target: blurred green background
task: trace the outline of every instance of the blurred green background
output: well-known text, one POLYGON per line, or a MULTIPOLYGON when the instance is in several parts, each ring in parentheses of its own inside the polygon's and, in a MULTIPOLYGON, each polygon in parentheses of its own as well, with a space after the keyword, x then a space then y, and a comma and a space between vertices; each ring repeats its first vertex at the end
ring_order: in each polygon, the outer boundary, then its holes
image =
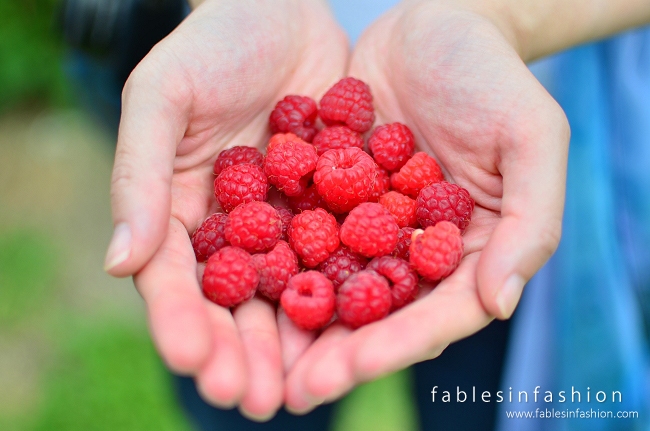
MULTIPOLYGON (((57 0, 0 0, 0 430, 191 430, 190 423, 177 404, 170 380, 148 337, 143 304, 129 280, 113 280, 101 271, 104 251, 111 234, 109 183, 114 142, 77 105, 61 67, 67 50, 54 25, 57 0)), ((408 391, 410 375, 401 373, 356 389, 337 410, 334 430, 408 431, 418 429, 408 391)))

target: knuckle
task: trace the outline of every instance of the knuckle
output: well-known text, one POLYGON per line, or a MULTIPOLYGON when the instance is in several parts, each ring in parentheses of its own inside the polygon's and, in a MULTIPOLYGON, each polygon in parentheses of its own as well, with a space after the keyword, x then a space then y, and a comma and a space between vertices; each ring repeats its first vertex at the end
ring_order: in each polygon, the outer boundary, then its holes
POLYGON ((544 225, 540 230, 538 239, 539 243, 539 247, 544 253, 547 258, 553 255, 559 246, 562 234, 562 224, 561 220, 552 220, 544 225))

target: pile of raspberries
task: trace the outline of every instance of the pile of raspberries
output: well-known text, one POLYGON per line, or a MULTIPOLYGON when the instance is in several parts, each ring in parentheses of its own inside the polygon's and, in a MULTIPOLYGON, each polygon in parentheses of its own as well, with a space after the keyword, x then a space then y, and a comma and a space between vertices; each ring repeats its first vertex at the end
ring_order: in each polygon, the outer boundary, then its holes
POLYGON ((436 282, 449 275, 456 269, 463 255, 462 233, 470 222, 474 202, 467 190, 446 181, 436 160, 423 152, 415 152, 414 135, 405 124, 395 123, 376 126, 365 143, 364 134, 370 130, 375 118, 369 85, 348 76, 335 84, 321 99, 319 108, 314 100, 304 96, 290 95, 278 102, 270 116, 271 137, 264 155, 254 147, 237 146, 221 152, 214 164, 214 194, 223 212, 210 215, 193 234, 191 240, 198 262, 206 262, 201 288, 208 299, 224 307, 233 307, 259 294, 280 304, 290 319, 298 326, 307 330, 321 329, 337 318, 345 325, 356 328, 383 318, 414 300, 417 296, 421 279, 436 282), (267 202, 272 195, 280 198, 275 206, 267 202), (325 126, 319 131, 317 117, 325 126))

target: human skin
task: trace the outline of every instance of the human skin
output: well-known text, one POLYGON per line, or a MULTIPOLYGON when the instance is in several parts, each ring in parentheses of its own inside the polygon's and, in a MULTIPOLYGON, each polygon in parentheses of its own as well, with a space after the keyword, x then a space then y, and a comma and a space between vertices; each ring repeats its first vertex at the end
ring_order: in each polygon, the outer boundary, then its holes
POLYGON ((152 336, 164 360, 175 371, 195 376, 202 395, 217 406, 239 405, 245 415, 261 421, 273 415, 285 397, 288 409, 304 413, 323 401, 334 400, 359 383, 438 355, 450 343, 478 331, 494 317, 508 318, 516 306, 524 284, 555 251, 560 235, 569 130, 563 112, 527 70, 525 61, 647 21, 649 5, 638 0, 606 1, 437 0, 403 2, 373 25, 362 37, 347 70, 347 43, 322 1, 207 1, 149 54, 127 82, 112 187, 115 234, 107 255, 106 269, 115 276, 132 276, 147 305, 152 336), (386 319, 353 332, 335 324, 312 344, 313 334, 301 332, 264 300, 255 299, 231 311, 210 303, 201 296, 196 266, 188 236, 213 209, 211 190, 211 165, 220 150, 235 145, 263 145, 266 135, 268 115, 274 103, 286 94, 306 94, 317 98, 346 71, 372 85, 379 123, 400 120, 412 127, 422 148, 439 158, 448 178, 469 189, 477 202, 472 224, 465 234, 466 254, 460 268, 427 296, 386 319))

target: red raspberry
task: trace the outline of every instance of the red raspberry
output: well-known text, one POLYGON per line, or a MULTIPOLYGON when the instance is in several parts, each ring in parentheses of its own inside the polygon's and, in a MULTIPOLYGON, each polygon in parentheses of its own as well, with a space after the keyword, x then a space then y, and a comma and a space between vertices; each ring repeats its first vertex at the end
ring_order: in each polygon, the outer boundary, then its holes
POLYGON ((410 262, 413 268, 423 277, 432 281, 436 281, 450 275, 456 268, 459 264, 463 254, 463 243, 460 231, 456 225, 447 221, 443 221, 433 226, 428 227, 423 231, 419 230, 415 232, 410 248, 410 262))
POLYGON ((341 213, 349 211, 361 203, 367 201, 374 184, 376 176, 376 166, 372 158, 362 150, 358 148, 329 150, 319 158, 313 180, 318 188, 319 193, 333 212, 341 213))
POLYGON ((277 145, 281 143, 291 142, 295 141, 299 141, 302 139, 292 133, 279 133, 271 136, 266 149, 267 153, 273 149, 277 145))
POLYGON ((417 227, 416 206, 416 201, 398 192, 390 191, 380 197, 379 203, 391 212, 400 228, 409 226, 410 227, 417 227))
POLYGON ((435 159, 423 152, 418 152, 396 173, 391 176, 391 186, 396 190, 415 199, 422 188, 432 183, 438 182, 443 180, 443 175, 441 170, 435 159))
POLYGON ((359 133, 355 132, 344 126, 334 126, 330 127, 327 127, 319 132, 313 139, 313 144, 316 148, 319 156, 331 149, 340 149, 354 147, 363 149, 364 143, 363 137, 359 133))
POLYGON ((280 217, 282 224, 282 233, 280 239, 284 241, 288 241, 288 237, 287 232, 292 220, 294 216, 292 212, 288 209, 278 206, 274 206, 277 212, 280 217))
POLYGON ((398 258, 387 256, 375 258, 368 264, 367 269, 373 270, 388 280, 392 295, 392 303, 391 310, 396 310, 413 301, 418 290, 418 277, 416 273, 410 269, 408 262, 398 258))
POLYGON ((272 133, 293 133, 305 141, 311 142, 318 131, 315 124, 317 113, 317 106, 315 101, 309 97, 293 95, 289 95, 277 103, 274 109, 270 115, 270 126, 272 133))
POLYGON ((290 197, 288 199, 290 208, 297 214, 306 210, 313 210, 317 208, 327 208, 327 205, 318 192, 316 184, 313 184, 307 188, 304 193, 298 196, 290 197))
POLYGON ((319 113, 320 117, 327 126, 338 125, 345 125, 354 131, 361 133, 368 131, 371 128, 375 118, 372 103, 372 95, 369 86, 362 81, 351 77, 348 77, 341 80, 328 90, 321 100, 319 113))
POLYGON ((352 275, 342 284, 338 292, 337 301, 337 310, 338 316, 342 323, 354 329, 375 321, 379 320, 387 316, 390 310, 392 301, 391 292, 387 280, 372 270, 363 270, 352 275))
POLYGON ((453 223, 463 232, 470 223, 471 215, 475 204, 468 191, 458 185, 449 183, 445 181, 431 184, 422 189, 419 194, 417 200, 417 208, 416 212, 417 218, 423 228, 434 225, 439 222, 445 220, 453 223))
POLYGON ((412 240, 412 235, 415 229, 410 227, 405 227, 400 229, 398 233, 398 241, 394 251, 390 254, 393 256, 404 260, 409 262, 410 253, 409 251, 412 240))
POLYGON ((243 146, 235 146, 221 152, 215 161, 213 170, 215 175, 219 175, 224 169, 230 166, 246 163, 253 164, 261 168, 263 167, 264 156, 259 150, 253 147, 243 146))
POLYGON ((260 278, 251 256, 244 250, 236 247, 226 246, 215 253, 209 258, 203 276, 203 293, 211 301, 225 307, 232 307, 253 297, 259 282, 260 278))
POLYGON ((316 330, 325 326, 332 318, 334 314, 336 303, 336 298, 332 284, 324 275, 316 271, 306 271, 292 277, 289 281, 286 288, 281 296, 281 304, 288 317, 299 327, 308 330, 316 330))
POLYGON ((341 241, 353 251, 367 257, 372 257, 388 255, 395 249, 399 228, 393 216, 388 210, 378 203, 363 203, 353 209, 345 220, 341 227, 341 241))
POLYGON ((225 226, 228 215, 221 213, 215 213, 210 216, 196 229, 191 238, 192 245, 198 262, 205 262, 213 253, 227 245, 225 237, 225 226))
POLYGON ((275 186, 287 196, 298 196, 304 192, 318 161, 318 157, 314 147, 300 139, 296 138, 285 142, 277 142, 267 148, 267 154, 264 165, 264 171, 268 177, 268 181, 275 186))
POLYGON ((374 159, 378 165, 390 171, 395 171, 400 169, 412 155, 415 148, 414 136, 411 131, 406 125, 399 123, 392 123, 376 127, 369 139, 368 144, 369 149, 374 159))
POLYGON ((214 184, 215 196, 224 211, 228 213, 241 204, 256 201, 266 201, 268 190, 268 184, 266 176, 260 167, 252 164, 245 163, 228 167, 223 170, 215 180, 214 184))
POLYGON ((331 254, 328 258, 319 265, 319 271, 324 274, 327 278, 331 280, 336 290, 351 274, 364 270, 368 260, 364 257, 354 253, 345 246, 340 246, 336 251, 331 254))
POLYGON ((239 206, 231 212, 226 223, 225 230, 225 236, 232 246, 239 247, 251 253, 262 252, 270 249, 275 246, 282 234, 282 221, 277 211, 269 204, 265 202, 250 202, 239 206))
POLYGON ((339 229, 334 216, 323 209, 318 208, 312 211, 307 210, 295 216, 292 221, 288 234, 289 234, 290 244, 293 249, 301 258, 305 266, 312 268, 316 266, 327 258, 331 253, 335 251, 339 244, 339 229))
POLYGON ((370 194, 368 201, 371 202, 378 202, 381 196, 386 193, 390 190, 390 179, 387 171, 377 166, 377 176, 374 183, 373 188, 370 194))
POLYGON ((266 254, 257 254, 253 256, 253 262, 258 271, 260 278, 258 288, 258 292, 270 299, 274 301, 279 301, 282 293, 285 289, 290 278, 299 272, 298 260, 294 251, 290 249, 289 245, 283 241, 279 241, 272 251, 266 254))

